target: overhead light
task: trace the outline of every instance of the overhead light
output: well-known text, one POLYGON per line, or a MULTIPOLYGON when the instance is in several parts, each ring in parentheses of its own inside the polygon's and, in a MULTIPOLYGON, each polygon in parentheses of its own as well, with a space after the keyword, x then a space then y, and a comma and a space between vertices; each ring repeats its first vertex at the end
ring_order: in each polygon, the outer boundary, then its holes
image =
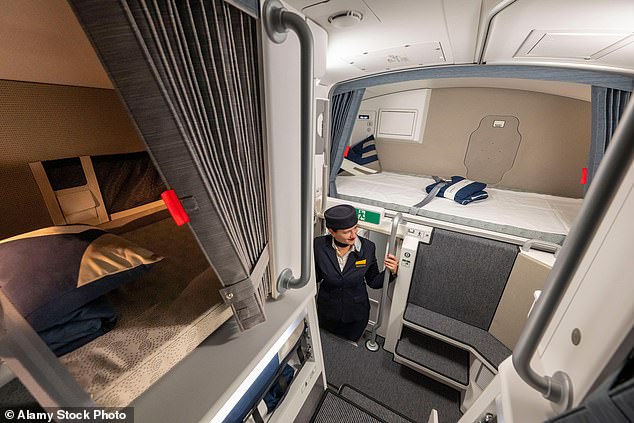
POLYGON ((347 11, 342 11, 332 15, 328 18, 328 22, 336 28, 345 28, 353 26, 357 24, 363 20, 363 15, 360 11, 349 10, 347 11))

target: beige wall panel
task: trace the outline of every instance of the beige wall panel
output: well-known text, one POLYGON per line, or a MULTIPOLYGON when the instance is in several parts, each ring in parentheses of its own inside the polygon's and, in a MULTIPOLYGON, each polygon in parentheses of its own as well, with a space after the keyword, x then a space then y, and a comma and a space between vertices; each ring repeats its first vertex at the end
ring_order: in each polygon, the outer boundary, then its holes
POLYGON ((0 2, 0 79, 103 88, 112 88, 112 84, 67 0, 12 0, 0 2))
POLYGON ((40 192, 29 168, 28 162, 91 155, 110 154, 141 151, 145 148, 115 91, 111 90, 19 82, 0 80, 0 239, 52 224, 40 192))
POLYGON ((489 332, 510 349, 513 349, 526 322, 528 313, 533 302, 535 290, 542 290, 550 267, 520 252, 517 257, 490 327, 489 332))
POLYGON ((464 159, 471 133, 477 129, 482 118, 487 115, 512 115, 520 119, 519 129, 522 139, 513 168, 504 175, 498 186, 548 194, 579 198, 583 196, 583 188, 579 183, 581 168, 586 166, 591 134, 591 106, 589 102, 553 95, 517 90, 486 88, 444 88, 432 90, 427 123, 421 144, 409 144, 378 140, 377 147, 382 168, 387 171, 400 171, 439 176, 466 175, 464 159))

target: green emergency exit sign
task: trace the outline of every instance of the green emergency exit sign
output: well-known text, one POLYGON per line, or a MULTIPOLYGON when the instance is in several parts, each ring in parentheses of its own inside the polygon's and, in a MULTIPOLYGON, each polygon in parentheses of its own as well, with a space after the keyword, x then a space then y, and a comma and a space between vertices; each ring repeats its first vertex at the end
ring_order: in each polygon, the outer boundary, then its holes
POLYGON ((379 213, 372 211, 357 208, 356 210, 357 216, 359 221, 361 221, 374 224, 380 224, 380 220, 381 216, 380 213, 379 213))

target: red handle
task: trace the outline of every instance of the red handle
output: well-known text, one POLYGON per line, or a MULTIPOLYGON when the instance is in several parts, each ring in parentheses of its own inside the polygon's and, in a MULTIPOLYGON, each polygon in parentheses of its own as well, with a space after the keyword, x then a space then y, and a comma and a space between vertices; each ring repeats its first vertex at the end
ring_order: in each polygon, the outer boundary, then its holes
POLYGON ((161 194, 161 198, 162 198, 167 208, 175 222, 179 227, 190 221, 189 217, 185 211, 183 207, 174 190, 167 190, 161 194))

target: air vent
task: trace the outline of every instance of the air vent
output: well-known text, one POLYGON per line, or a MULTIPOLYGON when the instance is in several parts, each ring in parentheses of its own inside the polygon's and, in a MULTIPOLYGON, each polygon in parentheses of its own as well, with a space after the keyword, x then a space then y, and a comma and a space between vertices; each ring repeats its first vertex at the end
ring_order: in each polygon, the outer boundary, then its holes
POLYGON ((375 72, 398 69, 407 67, 424 66, 439 64, 444 64, 446 61, 442 48, 439 42, 426 42, 422 43, 409 44, 380 50, 370 51, 342 58, 348 63, 365 72, 375 72))
POLYGON ((327 21, 336 28, 347 28, 355 25, 359 23, 363 20, 363 15, 361 12, 353 10, 349 10, 347 11, 342 11, 330 16, 327 21))

